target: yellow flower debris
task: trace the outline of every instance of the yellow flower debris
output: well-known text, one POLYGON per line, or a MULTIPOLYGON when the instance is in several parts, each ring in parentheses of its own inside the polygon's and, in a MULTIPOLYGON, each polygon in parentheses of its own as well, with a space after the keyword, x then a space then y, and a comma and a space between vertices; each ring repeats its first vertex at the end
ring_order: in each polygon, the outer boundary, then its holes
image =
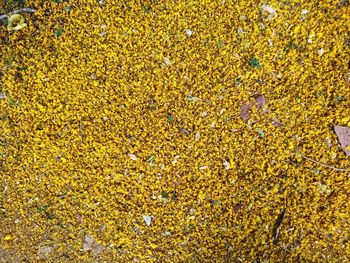
POLYGON ((0 1, 0 12, 5 14, 18 7, 35 8, 35 13, 20 13, 28 25, 20 31, 8 31, 5 23, 0 30, 0 256, 6 254, 10 262, 37 262, 42 259, 51 262, 229 262, 347 262, 350 257, 350 173, 319 165, 311 159, 331 166, 350 169, 350 159, 342 150, 333 129, 334 125, 349 125, 350 109, 350 34, 350 7, 348 1, 339 0, 232 1, 228 0, 160 1, 27 0, 23 1, 0 1), (257 103, 257 96, 265 101, 257 103))

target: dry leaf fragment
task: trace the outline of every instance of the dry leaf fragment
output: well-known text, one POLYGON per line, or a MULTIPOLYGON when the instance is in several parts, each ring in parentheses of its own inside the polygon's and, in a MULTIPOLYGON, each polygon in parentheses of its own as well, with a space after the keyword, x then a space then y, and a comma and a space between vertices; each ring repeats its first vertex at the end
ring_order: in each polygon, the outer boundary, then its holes
POLYGON ((258 108, 262 108, 266 103, 266 97, 265 99, 264 95, 259 95, 255 97, 255 102, 256 100, 257 106, 258 108))
POLYGON ((273 118, 271 121, 273 126, 274 125, 276 127, 280 127, 284 125, 276 118, 273 118))
POLYGON ((190 135, 191 132, 189 130, 179 127, 181 128, 178 128, 180 132, 181 132, 187 135, 190 135))
POLYGON ((345 126, 337 126, 337 125, 333 127, 343 150, 349 157, 350 155, 350 128, 345 126))
POLYGON ((249 120, 250 118, 250 110, 253 105, 253 102, 251 102, 248 104, 247 105, 244 101, 241 107, 241 110, 240 117, 245 120, 249 120))
MULTIPOLYGON (((244 102, 242 103, 240 115, 241 118, 247 121, 250 119, 250 111, 254 104, 254 102, 252 101, 248 104, 247 104, 244 102)), ((259 94, 254 97, 255 101, 257 104, 257 108, 260 109, 266 104, 266 99, 264 95, 259 94)))

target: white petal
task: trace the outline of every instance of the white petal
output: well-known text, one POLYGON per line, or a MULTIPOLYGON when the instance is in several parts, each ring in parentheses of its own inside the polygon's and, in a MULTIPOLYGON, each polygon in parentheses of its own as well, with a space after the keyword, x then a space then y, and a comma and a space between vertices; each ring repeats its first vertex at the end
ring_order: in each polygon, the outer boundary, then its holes
POLYGON ((231 169, 231 167, 230 163, 226 160, 224 158, 223 163, 224 167, 225 165, 225 170, 231 169))
POLYGON ((172 63, 170 59, 166 57, 163 58, 165 64, 167 65, 165 66, 170 66, 172 63))
POLYGON ((172 163, 172 164, 176 164, 178 160, 180 157, 179 155, 176 155, 173 160, 172 163))
POLYGON ((137 158, 135 154, 129 154, 129 157, 133 160, 137 160, 137 158))
POLYGON ((147 215, 143 215, 143 218, 147 226, 150 226, 151 225, 152 217, 147 215))
POLYGON ((199 141, 201 136, 200 132, 198 132, 200 131, 196 132, 195 137, 195 141, 199 141))
POLYGON ((324 53, 325 52, 323 48, 319 49, 317 51, 320 56, 322 56, 324 53))

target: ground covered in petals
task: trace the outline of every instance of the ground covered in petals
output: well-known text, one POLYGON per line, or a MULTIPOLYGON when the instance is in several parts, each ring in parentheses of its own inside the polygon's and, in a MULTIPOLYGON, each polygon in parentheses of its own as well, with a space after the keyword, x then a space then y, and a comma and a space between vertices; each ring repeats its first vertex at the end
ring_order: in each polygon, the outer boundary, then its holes
POLYGON ((0 262, 170 262, 345 262, 350 260, 350 159, 347 145, 340 144, 334 126, 350 127, 350 5, 348 0, 231 1, 227 0, 169 1, 7 0, 0 3, 0 15, 9 14, 0 27, 0 262), (8 26, 12 11, 27 7, 34 12, 20 12, 16 22, 8 26))

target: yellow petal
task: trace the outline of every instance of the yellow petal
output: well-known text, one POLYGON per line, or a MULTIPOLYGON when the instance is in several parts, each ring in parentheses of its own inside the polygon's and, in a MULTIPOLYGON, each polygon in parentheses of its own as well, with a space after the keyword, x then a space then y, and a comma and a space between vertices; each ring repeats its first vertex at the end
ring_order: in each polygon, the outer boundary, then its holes
POLYGON ((4 239, 6 241, 8 241, 12 239, 12 235, 10 234, 9 234, 5 236, 4 239))

